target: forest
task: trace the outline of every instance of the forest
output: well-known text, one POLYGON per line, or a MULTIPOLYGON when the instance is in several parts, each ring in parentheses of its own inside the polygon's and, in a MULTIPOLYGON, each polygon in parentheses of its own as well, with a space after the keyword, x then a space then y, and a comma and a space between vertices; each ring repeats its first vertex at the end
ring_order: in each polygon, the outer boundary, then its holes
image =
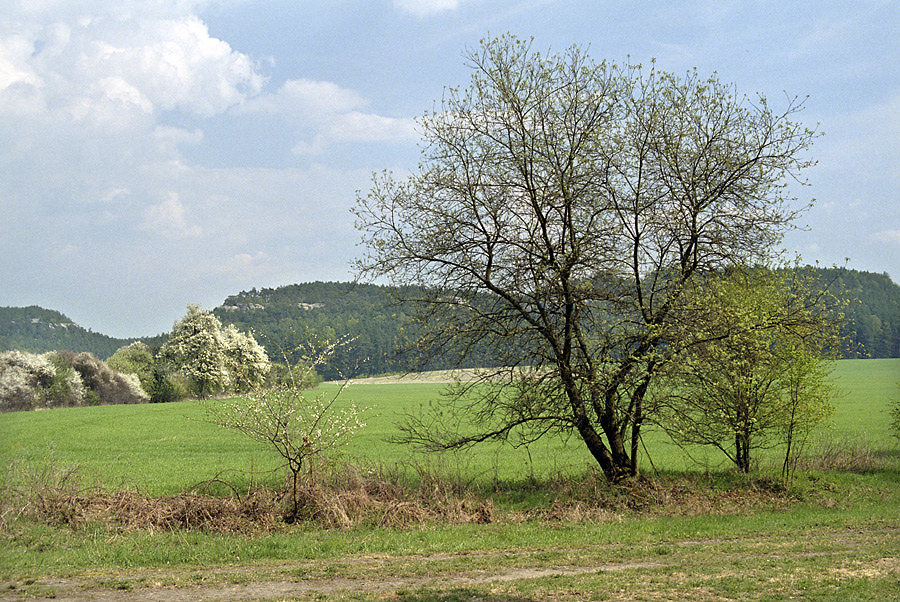
MULTIPOLYGON (((266 349, 272 361, 298 361, 310 341, 332 341, 340 337, 352 337, 352 342, 341 349, 328 365, 321 367, 320 376, 327 379, 398 372, 417 368, 442 369, 456 366, 458 359, 451 356, 426 359, 415 350, 417 331, 414 306, 397 303, 403 289, 379 285, 339 282, 314 282, 244 291, 228 297, 213 312, 225 324, 233 324, 243 331, 250 331, 266 349)), ((900 287, 888 275, 840 268, 818 269, 820 281, 838 296, 849 300, 844 331, 847 341, 843 358, 881 358, 900 357, 900 287)), ((33 306, 22 308, 0 307, 0 351, 13 349, 38 353, 60 350, 91 353, 104 360, 119 348, 138 339, 152 347, 159 347, 166 341, 166 335, 129 339, 117 339, 83 328, 58 311, 33 306)), ((478 362, 471 356, 462 367, 470 367, 478 362)))

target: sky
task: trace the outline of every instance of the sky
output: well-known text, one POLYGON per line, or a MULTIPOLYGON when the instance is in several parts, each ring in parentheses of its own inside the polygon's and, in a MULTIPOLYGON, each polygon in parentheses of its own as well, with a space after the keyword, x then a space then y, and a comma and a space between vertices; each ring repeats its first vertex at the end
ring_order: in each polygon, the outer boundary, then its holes
POLYGON ((806 262, 900 276, 900 8, 895 1, 804 1, 410 0, 2 0, 0 20, 0 306, 39 306, 60 311, 87 329, 122 338, 154 335, 169 331, 191 302, 213 308, 240 291, 304 282, 352 280, 351 261, 362 252, 350 212, 359 191, 365 194, 374 172, 391 169, 398 177, 415 171, 421 158, 417 119, 438 106, 446 88, 465 86, 471 76, 462 55, 484 38, 509 33, 532 40, 535 51, 561 52, 574 44, 586 48, 594 60, 655 62, 658 68, 680 74, 692 69, 734 84, 740 94, 764 94, 775 109, 808 95, 800 122, 823 133, 808 154, 819 163, 806 172, 809 186, 792 188, 799 205, 816 202, 785 240, 786 250, 806 262))

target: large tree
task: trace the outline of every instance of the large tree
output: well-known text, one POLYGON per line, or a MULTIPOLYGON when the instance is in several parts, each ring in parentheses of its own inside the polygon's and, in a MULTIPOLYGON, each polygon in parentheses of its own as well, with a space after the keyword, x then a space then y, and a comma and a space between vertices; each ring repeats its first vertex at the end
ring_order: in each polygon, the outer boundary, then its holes
POLYGON ((633 65, 596 64, 577 46, 559 55, 541 56, 527 42, 506 36, 486 41, 465 56, 473 73, 468 88, 448 91, 439 109, 426 115, 421 124, 426 142, 420 171, 405 178, 377 175, 369 192, 359 197, 355 211, 368 251, 358 262, 360 277, 386 278, 400 285, 418 285, 426 333, 421 342, 424 349, 466 357, 474 342, 490 344, 495 353, 487 361, 504 369, 485 376, 484 385, 471 388, 431 418, 421 416, 408 424, 410 440, 438 447, 457 446, 514 435, 526 442, 553 430, 578 434, 610 480, 638 472, 637 454, 648 386, 679 345, 667 337, 672 320, 690 319, 679 308, 697 276, 728 266, 766 262, 796 215, 786 192, 786 178, 796 177, 809 163, 802 155, 816 134, 791 120, 803 104, 790 100, 782 111, 772 110, 764 98, 739 97, 734 87, 692 72, 679 76, 633 65), (479 428, 455 429, 453 425, 474 423, 479 428))

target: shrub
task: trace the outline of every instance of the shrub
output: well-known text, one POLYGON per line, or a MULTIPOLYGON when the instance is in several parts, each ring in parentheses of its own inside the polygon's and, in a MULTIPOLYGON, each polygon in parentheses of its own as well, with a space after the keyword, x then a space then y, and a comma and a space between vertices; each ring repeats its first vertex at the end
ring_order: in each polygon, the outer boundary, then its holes
POLYGON ((40 355, 17 351, 0 352, 0 411, 32 410, 37 408, 66 407, 85 405, 140 403, 150 401, 137 375, 117 372, 89 353, 75 353, 68 351, 61 351, 40 355))
POLYGON ((164 403, 182 400, 188 396, 188 386, 185 381, 180 375, 168 372, 164 368, 157 366, 153 371, 151 380, 146 390, 150 398, 150 403, 164 403))
POLYGON ((188 386, 183 377, 167 369, 166 361, 158 361, 157 353, 143 342, 136 341, 128 345, 119 348, 106 362, 108 366, 114 370, 127 375, 131 374, 136 375, 139 380, 142 390, 146 392, 151 403, 160 403, 176 401, 183 399, 188 396, 188 386))
POLYGON ((152 382, 155 363, 153 352, 144 342, 136 341, 128 345, 121 347, 105 361, 111 369, 124 374, 133 374, 138 377, 144 390, 148 391, 152 382))
POLYGON ((320 384, 322 380, 320 376, 314 368, 302 363, 291 365, 287 363, 273 362, 271 368, 266 377, 265 385, 270 388, 295 386, 304 389, 309 389, 314 388, 320 384))
POLYGON ((55 370, 54 376, 49 386, 43 390, 46 406, 51 407, 69 407, 81 405, 89 402, 88 395, 91 391, 85 389, 80 373, 71 366, 60 360, 57 354, 46 354, 47 359, 51 362, 55 370))
POLYGON ((69 366, 80 375, 82 383, 93 395, 86 393, 86 399, 92 404, 116 404, 143 403, 149 401, 149 397, 142 388, 138 377, 132 374, 128 375, 115 371, 102 361, 87 352, 77 353, 66 351, 56 352, 57 361, 64 365, 69 366))
POLYGON ((53 365, 46 357, 18 351, 7 351, 0 354, 0 410, 5 411, 30 410, 40 406, 43 401, 42 391, 52 383, 55 376, 55 370, 53 365))
POLYGON ((309 461, 327 455, 339 446, 347 444, 356 430, 366 425, 359 420, 360 411, 353 403, 339 408, 336 403, 344 385, 334 394, 321 393, 314 398, 306 397, 302 384, 308 382, 312 372, 334 354, 337 349, 347 343, 347 339, 342 339, 320 351, 314 351, 305 363, 299 378, 293 378, 293 371, 290 385, 256 390, 240 399, 206 404, 206 416, 211 423, 240 432, 252 439, 268 444, 283 458, 285 468, 289 474, 291 507, 287 518, 296 519, 304 502, 301 472, 309 466, 309 461))
POLYGON ((85 391, 80 375, 71 366, 59 361, 56 354, 39 355, 17 351, 0 352, 0 411, 31 410, 44 407, 61 407, 81 405, 84 401, 85 391))

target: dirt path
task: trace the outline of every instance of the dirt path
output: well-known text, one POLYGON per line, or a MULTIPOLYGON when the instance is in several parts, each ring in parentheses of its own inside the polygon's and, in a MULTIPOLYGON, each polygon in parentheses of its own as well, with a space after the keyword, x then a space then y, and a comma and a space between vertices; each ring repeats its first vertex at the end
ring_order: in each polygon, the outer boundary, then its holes
MULTIPOLYGON (((482 571, 464 574, 432 576, 394 577, 375 579, 362 576, 354 578, 349 577, 305 579, 294 581, 262 581, 247 583, 229 583, 188 587, 163 585, 165 581, 172 579, 172 575, 156 572, 121 574, 108 579, 102 577, 54 578, 42 579, 30 585, 32 592, 44 591, 44 595, 29 593, 28 601, 80 602, 228 602, 276 599, 280 600, 312 594, 326 594, 358 592, 377 593, 424 587, 449 588, 549 577, 560 577, 654 567, 659 565, 653 562, 629 562, 587 567, 519 568, 500 571, 482 571), (130 583, 142 583, 143 587, 135 588, 130 583)), ((217 570, 217 577, 233 581, 243 581, 248 570, 237 567, 228 571, 217 570)), ((22 592, 7 587, 0 595, 0 601, 22 600, 22 592)), ((280 569, 290 571, 290 566, 281 564, 280 569)))
MULTIPOLYGON (((548 550, 513 550, 423 556, 365 557, 272 564, 251 564, 205 568, 151 569, 114 573, 94 572, 68 577, 51 577, 0 584, 0 602, 26 600, 64 602, 225 602, 303 599, 327 600, 332 595, 374 594, 380 600, 437 600, 440 593, 469 588, 515 588, 520 581, 543 579, 543 584, 559 582, 564 590, 579 579, 602 573, 605 586, 614 588, 610 599, 630 600, 636 586, 645 599, 707 601, 734 598, 706 595, 708 584, 742 575, 766 590, 777 588, 789 593, 795 582, 805 583, 805 588, 826 582, 838 584, 850 579, 879 579, 900 588, 900 530, 894 525, 874 524, 867 528, 813 530, 799 535, 787 533, 764 534, 736 539, 701 539, 660 542, 644 545, 604 545, 548 550), (408 595, 421 588, 434 591, 438 597, 408 595)), ((501 597, 466 597, 473 600, 518 600, 553 599, 557 597, 501 597)), ((558 599, 582 599, 565 595, 558 599)))

